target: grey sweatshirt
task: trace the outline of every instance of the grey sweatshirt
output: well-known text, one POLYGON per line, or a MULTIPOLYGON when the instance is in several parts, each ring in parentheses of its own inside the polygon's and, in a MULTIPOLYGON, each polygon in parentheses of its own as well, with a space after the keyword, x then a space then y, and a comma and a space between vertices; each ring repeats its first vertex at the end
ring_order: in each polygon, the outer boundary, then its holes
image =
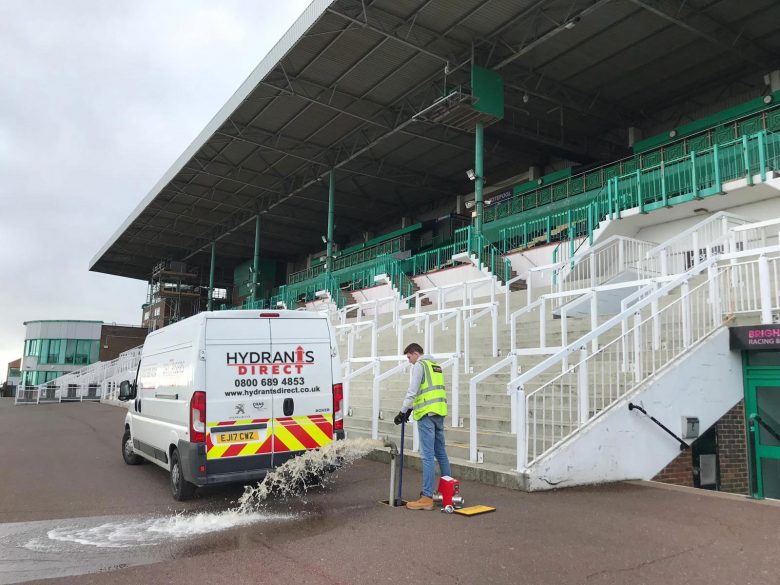
POLYGON ((411 409, 414 400, 418 393, 421 384, 424 378, 424 373, 423 366, 420 362, 423 360, 436 361, 431 355, 426 354, 421 356, 418 360, 412 367, 409 387, 401 408, 401 412, 405 413, 411 409))

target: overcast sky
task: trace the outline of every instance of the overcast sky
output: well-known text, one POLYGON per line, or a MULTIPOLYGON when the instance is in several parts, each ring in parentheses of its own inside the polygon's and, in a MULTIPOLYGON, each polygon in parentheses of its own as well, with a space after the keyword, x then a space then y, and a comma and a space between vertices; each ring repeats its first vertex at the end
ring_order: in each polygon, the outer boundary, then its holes
POLYGON ((0 275, 0 381, 5 379, 7 362, 22 356, 25 321, 41 319, 91 319, 139 325, 146 292, 145 282, 88 272, 89 261, 305 8, 310 0, 0 0, 0 275))

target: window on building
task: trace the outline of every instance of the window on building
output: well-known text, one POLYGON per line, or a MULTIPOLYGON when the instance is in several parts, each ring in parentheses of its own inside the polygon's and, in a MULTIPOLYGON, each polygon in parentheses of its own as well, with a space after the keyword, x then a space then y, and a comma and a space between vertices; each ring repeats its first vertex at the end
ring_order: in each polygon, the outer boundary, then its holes
POLYGON ((77 343, 74 364, 85 365, 89 363, 91 346, 92 341, 88 340, 78 340, 77 343))
POLYGON ((153 313, 154 317, 158 317, 160 314, 160 307, 155 307, 153 311, 153 313))
POLYGON ((48 359, 49 355, 49 349, 50 339, 42 339, 41 342, 41 347, 39 361, 40 364, 44 364, 49 363, 48 359))
POLYGON ((66 340, 65 364, 74 364, 74 358, 76 351, 76 346, 77 340, 70 339, 66 340))
POLYGON ((51 364, 62 363, 60 360, 61 358, 60 354, 61 346, 65 340, 53 339, 49 341, 48 348, 47 363, 51 364))
POLYGON ((42 340, 38 339, 33 339, 31 340, 26 340, 25 345, 25 356, 40 356, 41 350, 41 344, 42 340))

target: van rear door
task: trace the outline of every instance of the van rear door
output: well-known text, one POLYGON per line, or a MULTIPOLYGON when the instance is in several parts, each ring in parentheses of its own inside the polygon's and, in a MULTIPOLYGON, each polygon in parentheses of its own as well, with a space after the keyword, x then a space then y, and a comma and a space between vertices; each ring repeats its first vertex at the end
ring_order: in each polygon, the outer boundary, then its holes
POLYGON ((303 451, 324 446, 333 441, 333 380, 330 335, 327 319, 321 318, 286 316, 270 320, 272 362, 266 382, 271 390, 269 397, 273 399, 274 427, 274 450, 273 465, 278 466, 303 451))
POLYGON ((207 474, 228 473, 270 468, 272 464, 273 440, 273 400, 263 394, 267 377, 261 370, 262 360, 271 354, 269 319, 257 317, 237 318, 214 318, 206 319, 206 360, 207 474))

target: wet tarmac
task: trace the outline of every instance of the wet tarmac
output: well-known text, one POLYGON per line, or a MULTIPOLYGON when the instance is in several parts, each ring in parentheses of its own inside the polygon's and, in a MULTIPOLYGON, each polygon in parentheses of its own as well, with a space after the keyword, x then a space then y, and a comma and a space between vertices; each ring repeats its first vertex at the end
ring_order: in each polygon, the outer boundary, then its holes
MULTIPOLYGON (((194 501, 181 504, 170 499, 165 472, 153 465, 127 467, 120 458, 122 410, 94 403, 15 407, 1 400, 0 413, 0 583, 30 582, 85 583, 187 583, 209 581, 244 583, 392 583, 461 584, 481 583, 568 584, 771 584, 780 582, 776 531, 780 518, 780 506, 679 488, 630 484, 526 494, 466 482, 461 486, 468 503, 494 505, 498 512, 473 518, 389 508, 378 503, 387 493, 388 465, 363 460, 340 472, 336 482, 300 497, 268 501, 250 517, 232 512, 242 488, 203 490, 194 501)), ((410 470, 405 476, 407 498, 419 490, 420 474, 410 470)))

